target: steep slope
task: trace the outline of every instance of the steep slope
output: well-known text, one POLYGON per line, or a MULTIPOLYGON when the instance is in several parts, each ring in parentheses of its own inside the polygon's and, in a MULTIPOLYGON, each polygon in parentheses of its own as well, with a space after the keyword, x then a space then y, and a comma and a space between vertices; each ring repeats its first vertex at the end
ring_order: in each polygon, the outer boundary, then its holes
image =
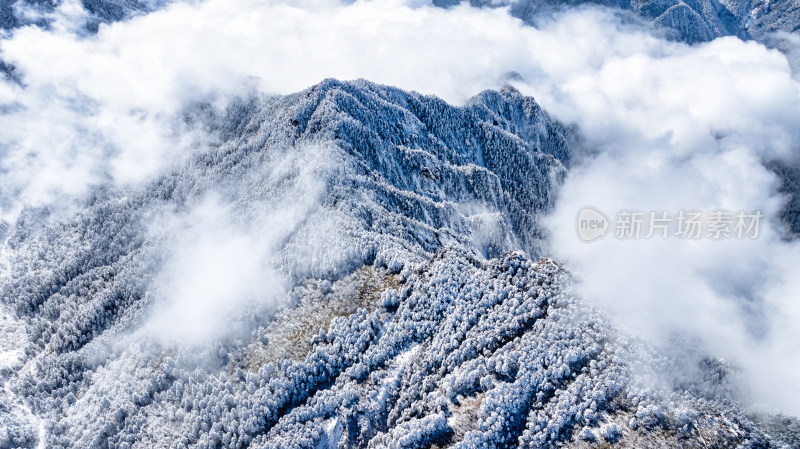
MULTIPOLYGON (((163 209, 176 216, 187 213, 210 193, 220 195, 234 217, 244 222, 267 215, 280 223, 288 222, 278 209, 291 208, 305 198, 313 198, 288 228, 277 236, 271 259, 294 284, 310 277, 337 279, 365 263, 397 271, 406 263, 421 263, 449 242, 492 256, 518 246, 534 252, 538 235, 534 213, 550 204, 552 184, 564 173, 568 150, 567 129, 549 119, 533 101, 511 90, 484 93, 462 108, 452 107, 437 99, 362 82, 345 83, 329 80, 306 91, 286 97, 245 100, 218 116, 202 104, 187 114, 187 119, 209 127, 222 143, 138 192, 117 192, 99 188, 75 216, 65 220, 48 218, 47 210, 29 210, 10 231, 4 251, 8 259, 2 288, 4 301, 27 325, 29 342, 26 368, 25 397, 41 396, 41 403, 34 401, 36 413, 47 413, 55 421, 68 414, 70 399, 98 386, 88 379, 92 373, 115 360, 97 360, 115 336, 137 329, 155 300, 152 284, 168 250, 147 225, 163 209)), ((144 361, 160 358, 146 350, 144 361)))
POLYGON ((766 34, 771 32, 782 31, 793 33, 800 31, 800 4, 790 0, 779 0, 775 1, 765 1, 753 2, 753 8, 746 23, 747 28, 751 35, 757 39, 763 40, 766 34))
POLYGON ((553 205, 555 190, 568 165, 573 132, 548 117, 535 102, 510 88, 482 93, 460 108, 440 100, 366 82, 326 80, 308 90, 284 97, 243 99, 222 111, 200 104, 186 112, 186 121, 218 138, 218 144, 144 187, 122 191, 100 186, 73 214, 55 216, 46 210, 28 210, 5 232, 1 297, 10 315, 3 318, 0 447, 49 447, 547 447, 598 444, 722 447, 792 447, 797 438, 793 419, 771 426, 737 410, 726 366, 701 356, 681 362, 699 375, 666 379, 667 388, 652 387, 637 367, 646 366, 655 374, 678 361, 657 355, 615 333, 603 317, 571 295, 570 276, 551 260, 531 261, 540 256, 537 214, 553 205), (236 272, 251 247, 257 247, 257 274, 279 279, 255 284, 260 288, 241 297, 236 272), (193 322, 196 310, 208 307, 207 286, 224 285, 219 295, 224 319, 193 322), (230 245, 236 256, 214 264, 226 251, 199 252, 191 249, 230 245), (171 305, 170 294, 188 298, 171 305))
POLYGON ((780 181, 779 191, 787 197, 786 203, 782 212, 782 219, 787 228, 787 238, 797 238, 800 234, 800 166, 778 161, 773 161, 766 165, 771 170, 777 175, 780 181))

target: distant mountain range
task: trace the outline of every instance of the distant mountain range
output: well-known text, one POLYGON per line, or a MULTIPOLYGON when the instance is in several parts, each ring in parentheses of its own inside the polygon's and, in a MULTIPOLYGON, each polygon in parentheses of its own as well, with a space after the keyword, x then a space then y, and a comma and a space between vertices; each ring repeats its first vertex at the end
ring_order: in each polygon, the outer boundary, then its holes
MULTIPOLYGON (((145 0, 81 0, 80 4, 86 12, 88 17, 86 24, 87 31, 92 32, 96 31, 99 23, 106 22, 114 22, 127 19, 137 14, 146 13, 166 4, 168 2, 145 0)), ((58 0, 8 0, 0 4, 0 29, 11 29, 23 26, 32 25, 48 27, 53 18, 49 17, 62 2, 58 0)))
MULTIPOLYGON (((578 5, 600 5, 633 12, 637 16, 667 30, 673 38, 689 43, 705 42, 721 36, 737 36, 743 39, 751 38, 759 40, 767 33, 777 31, 795 32, 800 30, 800 5, 790 0, 773 2, 767 1, 734 0, 728 1, 706 0, 691 1, 675 0, 609 0, 587 1, 571 0, 565 1, 551 0, 539 1, 531 0, 505 1, 501 2, 474 0, 469 3, 478 6, 509 6, 512 14, 526 21, 535 21, 538 15, 550 11, 578 5)), ((455 1, 441 0, 434 3, 444 6, 450 6, 461 2, 455 1)))
MULTIPOLYGON (((505 0, 501 1, 471 0, 469 4, 482 7, 508 6, 512 14, 526 21, 532 21, 541 13, 582 4, 591 5, 595 4, 633 12, 636 16, 669 30, 673 37, 688 43, 705 42, 721 36, 735 36, 760 40, 767 33, 777 31, 795 32, 800 30, 800 4, 792 0, 765 1, 761 0, 690 0, 592 0, 588 1, 572 0, 505 0)), ((136 15, 149 12, 169 4, 168 0, 81 0, 81 4, 88 16, 86 27, 88 32, 95 32, 99 23, 125 20, 136 15)), ((31 24, 46 27, 51 20, 47 16, 60 4, 60 0, 8 0, 0 4, 0 29, 10 29, 31 24)), ((434 0, 433 5, 448 7, 461 3, 457 0, 434 0)))

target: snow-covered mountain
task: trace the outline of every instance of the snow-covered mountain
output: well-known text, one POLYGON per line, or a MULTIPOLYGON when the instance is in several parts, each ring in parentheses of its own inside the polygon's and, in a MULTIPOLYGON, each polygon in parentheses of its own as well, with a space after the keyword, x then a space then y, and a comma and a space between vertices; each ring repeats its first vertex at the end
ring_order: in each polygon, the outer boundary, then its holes
MULTIPOLYGON (((96 32, 99 24, 105 22, 113 22, 127 19, 138 14, 149 12, 164 6, 167 2, 159 0, 83 0, 79 1, 47 0, 10 0, 0 3, 0 29, 11 29, 23 26, 34 25, 48 28, 55 18, 56 10, 66 4, 73 5, 85 14, 85 29, 89 32, 96 32)), ((70 12, 75 13, 73 8, 70 12)))
MULTIPOLYGON (((508 6, 512 14, 526 21, 534 22, 541 19, 542 13, 580 5, 600 5, 632 12, 645 21, 653 23, 671 33, 673 38, 689 43, 707 42, 721 36, 737 36, 744 39, 753 38, 759 40, 765 38, 767 33, 777 31, 796 32, 800 27, 800 12, 797 4, 791 1, 766 2, 745 0, 720 1, 714 0, 685 1, 679 0, 656 1, 648 0, 613 0, 541 1, 521 0, 501 1, 471 0, 472 5, 492 7, 508 6)), ((446 0, 439 0, 434 3, 445 6, 459 5, 460 1, 446 0)))
MULTIPOLYGON (((721 36, 734 36, 759 39, 764 38, 767 33, 777 31, 794 32, 800 29, 800 11, 798 5, 790 0, 769 1, 751 0, 698 0, 686 2, 679 0, 656 1, 652 0, 582 0, 561 1, 557 0, 540 1, 520 0, 489 1, 484 0, 470 0, 471 5, 483 7, 509 7, 512 14, 526 21, 536 21, 544 12, 583 4, 604 6, 632 12, 643 19, 671 31, 677 39, 690 43, 705 42, 721 36)), ((83 0, 74 2, 85 14, 85 30, 95 33, 100 23, 119 21, 162 8, 172 2, 167 0, 83 0)), ((67 3, 62 0, 9 0, 0 4, 0 29, 11 29, 22 26, 35 25, 46 27, 52 22, 56 9, 67 3)), ((433 0, 434 5, 447 8, 462 2, 454 0, 433 0)))
POLYGON ((551 207, 578 140, 576 131, 550 118, 535 101, 511 88, 484 92, 458 108, 436 98, 364 81, 327 81, 289 96, 242 98, 222 110, 200 103, 185 112, 185 123, 216 138, 216 143, 142 188, 99 187, 71 213, 27 208, 15 224, 4 226, 2 301, 10 313, 2 320, 0 447, 275 447, 589 447, 611 444, 621 447, 799 447, 798 420, 741 411, 735 368, 702 353, 678 356, 658 352, 614 329, 605 318, 574 295, 570 273, 543 256, 538 215, 551 207))

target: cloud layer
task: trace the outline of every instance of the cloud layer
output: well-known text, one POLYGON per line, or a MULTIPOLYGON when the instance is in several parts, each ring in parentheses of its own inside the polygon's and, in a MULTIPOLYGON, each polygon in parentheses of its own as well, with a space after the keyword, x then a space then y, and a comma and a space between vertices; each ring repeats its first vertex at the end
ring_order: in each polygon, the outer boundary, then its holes
MULTIPOLYGON (((279 258, 279 253, 286 241, 319 207, 324 185, 321 174, 330 167, 329 150, 319 145, 304 145, 283 150, 273 148, 273 156, 247 179, 238 179, 233 182, 210 186, 211 190, 183 211, 168 206, 153 210, 149 217, 149 238, 164 256, 164 265, 157 275, 151 293, 155 296, 154 307, 136 336, 197 349, 223 338, 248 336, 254 325, 253 318, 269 316, 285 305, 290 282, 279 258)), ((320 239, 333 237, 320 234, 320 239)))
POLYGON ((785 199, 776 193, 777 179, 762 163, 771 160, 795 160, 800 146, 800 131, 794 118, 800 116, 800 90, 783 55, 754 43, 725 38, 697 47, 654 41, 636 47, 617 46, 620 50, 596 65, 588 64, 569 72, 559 71, 552 76, 560 81, 543 90, 552 110, 563 119, 576 121, 584 134, 587 152, 569 174, 555 210, 548 220, 551 250, 582 276, 581 293, 607 308, 620 324, 659 343, 675 335, 699 339, 714 354, 727 357, 743 369, 753 402, 768 409, 777 408, 797 415, 800 389, 792 379, 800 367, 800 352, 793 343, 799 339, 797 298, 800 284, 795 274, 800 258, 798 243, 783 241, 784 229, 777 217, 785 199), (610 236, 592 243, 581 242, 576 235, 576 216, 584 206, 591 206, 613 217, 622 210, 669 211, 673 217, 681 210, 713 211, 717 209, 759 211, 764 214, 758 239, 700 240, 665 239, 619 240, 610 236))
MULTIPOLYGON (((222 106, 232 97, 254 89, 266 93, 290 93, 329 77, 362 78, 440 96, 456 103, 509 79, 562 120, 579 124, 585 138, 585 153, 579 155, 549 222, 551 252, 583 276, 583 294, 606 307, 634 330, 661 336, 678 330, 697 335, 715 350, 744 366, 758 402, 798 414, 799 391, 793 376, 800 368, 797 348, 800 286, 794 274, 799 262, 797 244, 781 240, 776 214, 784 200, 775 193, 776 178, 760 164, 763 160, 796 158, 800 136, 800 88, 783 54, 730 37, 693 47, 663 40, 639 25, 626 25, 612 13, 583 8, 542 20, 539 28, 528 27, 502 9, 476 9, 464 5, 445 10, 417 1, 360 2, 268 2, 253 0, 207 0, 200 3, 181 3, 127 22, 102 27, 96 36, 82 37, 73 33, 76 17, 65 10, 51 31, 24 27, 0 42, 1 57, 17 66, 24 83, 0 82, 0 209, 0 216, 11 221, 21 206, 62 204, 85 193, 90 186, 109 182, 125 187, 148 179, 214 139, 203 131, 189 127, 179 116, 186 106, 202 101, 222 106), (743 242, 617 241, 609 238, 588 246, 574 235, 574 215, 587 204, 612 214, 620 209, 666 210, 727 208, 763 211, 767 219, 759 240, 743 242)), ((206 270, 225 268, 198 264, 210 257, 218 263, 234 258, 246 265, 229 273, 230 285, 248 285, 235 296, 250 299, 262 285, 260 266, 267 253, 251 252, 246 231, 227 233, 224 239, 206 238, 228 228, 224 217, 204 214, 205 206, 177 243, 175 259, 165 272, 163 289, 180 310, 184 297, 209 297, 208 308, 197 309, 199 324, 219 315, 214 285, 193 292, 181 286, 185 280, 203 279, 206 270)))

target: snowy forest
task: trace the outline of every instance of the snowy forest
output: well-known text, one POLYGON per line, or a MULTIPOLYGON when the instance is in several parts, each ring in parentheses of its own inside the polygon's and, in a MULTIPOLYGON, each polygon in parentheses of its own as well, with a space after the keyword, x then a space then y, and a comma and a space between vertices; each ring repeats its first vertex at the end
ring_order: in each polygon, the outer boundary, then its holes
POLYGON ((0 7, 0 448, 800 448, 797 262, 800 137, 800 8, 788 1, 542 2, 329 2, 319 8, 253 0, 184 2, 14 0, 0 7), (574 234, 577 206, 599 206, 610 212, 621 207, 725 207, 764 211, 765 228, 756 242, 616 242, 584 243, 574 234), (309 55, 310 64, 270 51, 283 40, 302 42, 329 20, 338 37, 362 17, 361 30, 376 25, 376 42, 309 55), (400 60, 393 66, 325 65, 340 58, 369 59, 365 50, 400 60), (486 40, 499 59, 451 63, 447 53, 467 54, 486 40), (515 55, 529 38, 553 50, 534 61, 515 55), (200 38, 213 23, 241 29, 252 44, 223 33, 200 38), (185 54, 182 31, 209 50, 185 54), (441 37, 427 25, 439 22, 465 31, 441 37), (401 49, 421 35, 407 66, 401 49), (312 26, 287 25, 295 15, 312 26), (316 75, 311 87, 293 87, 316 75))

